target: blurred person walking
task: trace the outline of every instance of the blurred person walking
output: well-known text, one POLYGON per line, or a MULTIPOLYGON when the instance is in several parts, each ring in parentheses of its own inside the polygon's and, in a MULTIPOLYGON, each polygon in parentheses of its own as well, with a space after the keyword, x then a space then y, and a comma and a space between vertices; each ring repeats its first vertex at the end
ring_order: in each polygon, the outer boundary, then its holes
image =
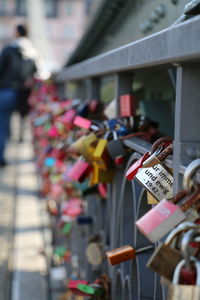
POLYGON ((9 137, 10 119, 13 111, 16 109, 20 110, 21 107, 26 105, 25 102, 27 103, 28 91, 30 92, 32 80, 35 72, 36 72, 36 66, 37 52, 33 46, 32 42, 27 38, 28 33, 27 29, 25 25, 18 25, 16 28, 15 39, 3 49, 0 55, 0 167, 6 166, 5 155, 5 149, 7 141, 9 137), (22 102, 19 101, 23 98, 22 102))

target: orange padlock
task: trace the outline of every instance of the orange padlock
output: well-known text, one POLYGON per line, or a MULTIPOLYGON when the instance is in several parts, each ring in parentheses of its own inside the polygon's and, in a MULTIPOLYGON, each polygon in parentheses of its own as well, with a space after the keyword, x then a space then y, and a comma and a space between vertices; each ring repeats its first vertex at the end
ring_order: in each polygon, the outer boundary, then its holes
POLYGON ((150 250, 152 250, 154 246, 152 245, 146 246, 142 248, 137 249, 137 250, 132 247, 129 245, 125 245, 125 246, 106 252, 106 255, 111 265, 119 264, 120 263, 133 259, 135 259, 136 255, 144 252, 150 250))
POLYGON ((129 245, 126 245, 121 247, 110 251, 106 252, 106 255, 110 264, 113 265, 121 263, 125 261, 130 260, 135 258, 135 249, 129 245))

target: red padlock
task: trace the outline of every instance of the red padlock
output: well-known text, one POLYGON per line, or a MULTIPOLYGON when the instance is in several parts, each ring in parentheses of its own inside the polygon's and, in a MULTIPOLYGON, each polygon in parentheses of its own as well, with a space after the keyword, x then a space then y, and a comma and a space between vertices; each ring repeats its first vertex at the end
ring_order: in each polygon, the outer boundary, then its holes
POLYGON ((107 185, 104 183, 99 183, 98 186, 98 190, 102 198, 106 198, 107 196, 107 185))
POLYGON ((146 153, 131 166, 128 170, 126 174, 126 178, 129 180, 133 180, 136 175, 138 171, 142 166, 144 161, 150 157, 150 153, 148 152, 146 153))
POLYGON ((120 116, 123 117, 130 117, 135 115, 135 100, 133 96, 133 95, 126 94, 121 96, 120 97, 120 116))
POLYGON ((68 288, 71 290, 74 295, 81 296, 86 296, 88 295, 78 289, 78 284, 83 284, 88 285, 88 282, 83 280, 70 280, 68 284, 68 288))

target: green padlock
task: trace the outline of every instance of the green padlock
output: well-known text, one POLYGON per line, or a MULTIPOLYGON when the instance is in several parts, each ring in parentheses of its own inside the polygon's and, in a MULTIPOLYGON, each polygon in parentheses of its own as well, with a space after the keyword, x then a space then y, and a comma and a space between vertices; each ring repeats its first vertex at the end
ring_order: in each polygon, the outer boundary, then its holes
POLYGON ((61 247, 57 247, 55 250, 54 254, 60 257, 63 257, 65 254, 67 250, 64 246, 59 246, 61 247))
POLYGON ((52 126, 51 123, 47 122, 49 123, 45 123, 44 128, 45 131, 48 131, 51 127, 52 126))
POLYGON ((65 224, 62 229, 61 231, 64 235, 68 235, 70 232, 72 227, 72 223, 65 223, 65 224))
POLYGON ((82 284, 78 284, 77 286, 78 290, 82 291, 82 292, 87 294, 91 296, 100 296, 104 293, 103 292, 101 288, 95 288, 88 285, 82 284))

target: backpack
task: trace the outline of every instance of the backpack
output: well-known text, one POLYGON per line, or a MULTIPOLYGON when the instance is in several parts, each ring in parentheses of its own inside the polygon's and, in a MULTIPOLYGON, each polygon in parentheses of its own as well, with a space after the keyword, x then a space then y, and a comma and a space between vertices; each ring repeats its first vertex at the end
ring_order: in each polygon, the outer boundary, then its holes
POLYGON ((34 74, 37 70, 35 62, 33 59, 25 59, 21 57, 20 66, 20 78, 23 85, 26 84, 27 81, 33 78, 34 74))

